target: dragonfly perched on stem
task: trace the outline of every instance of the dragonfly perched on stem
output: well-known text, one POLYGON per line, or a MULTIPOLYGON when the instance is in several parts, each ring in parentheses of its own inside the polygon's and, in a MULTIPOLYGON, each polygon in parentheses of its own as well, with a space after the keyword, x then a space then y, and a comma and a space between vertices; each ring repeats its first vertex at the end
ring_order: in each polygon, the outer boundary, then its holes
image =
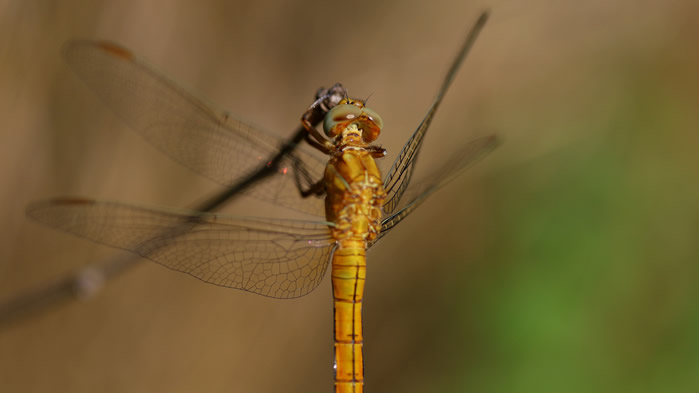
POLYGON ((111 246, 129 250, 172 269, 186 273, 208 283, 247 291, 274 298, 293 298, 305 295, 318 286, 330 264, 334 300, 335 344, 335 389, 337 393, 362 392, 364 388, 362 316, 361 312, 366 268, 366 250, 415 210, 428 196, 497 146, 499 142, 495 135, 479 138, 453 150, 441 166, 421 184, 411 184, 414 167, 427 130, 458 69, 487 20, 488 14, 484 12, 474 25, 448 71, 436 98, 422 121, 405 145, 384 178, 374 160, 385 156, 385 149, 371 144, 378 138, 383 126, 383 120, 361 100, 350 98, 341 86, 337 85, 321 94, 302 117, 305 139, 311 146, 330 157, 327 162, 302 149, 292 149, 279 156, 278 162, 264 161, 280 147, 280 140, 212 109, 136 58, 127 50, 111 43, 77 41, 66 45, 66 58, 78 74, 120 117, 149 141, 183 165, 224 185, 236 184, 263 165, 274 170, 242 192, 267 202, 305 213, 325 216, 322 220, 298 220, 271 218, 245 218, 207 212, 167 209, 72 197, 32 203, 26 210, 31 217, 52 227, 111 246), (323 122, 324 135, 315 127, 313 119, 322 105, 327 112, 323 122))

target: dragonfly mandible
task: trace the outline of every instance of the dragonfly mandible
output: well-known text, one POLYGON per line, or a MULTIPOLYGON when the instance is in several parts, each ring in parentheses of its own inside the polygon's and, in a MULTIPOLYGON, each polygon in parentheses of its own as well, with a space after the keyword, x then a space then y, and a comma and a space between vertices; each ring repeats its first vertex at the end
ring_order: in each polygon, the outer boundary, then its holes
MULTIPOLYGON (((458 148, 422 184, 411 184, 412 173, 427 130, 458 69, 486 21, 488 14, 483 13, 472 28, 446 76, 436 98, 421 123, 409 139, 386 175, 382 177, 374 159, 385 156, 385 150, 371 144, 378 136, 384 124, 378 114, 365 106, 364 101, 350 98, 338 84, 321 95, 301 118, 309 145, 331 157, 327 163, 302 148, 291 149, 274 167, 274 173, 244 191, 255 198, 295 210, 325 217, 310 221, 270 218, 244 218, 214 213, 159 208, 73 197, 36 202, 27 207, 28 215, 46 225, 107 245, 127 250, 211 284, 243 290, 274 298, 293 298, 305 295, 318 286, 330 264, 334 300, 335 392, 364 392, 362 315, 361 311, 366 270, 366 251, 412 212, 432 193, 497 146, 500 141, 493 135, 473 140, 458 148), (322 135, 308 119, 318 105, 327 105, 340 89, 344 97, 327 109, 322 135)), ((65 54, 69 64, 96 94, 121 118, 150 142, 181 164, 223 185, 233 185, 265 163, 260 161, 272 156, 284 143, 279 139, 212 109, 120 46, 107 42, 75 41, 66 45, 65 54)))

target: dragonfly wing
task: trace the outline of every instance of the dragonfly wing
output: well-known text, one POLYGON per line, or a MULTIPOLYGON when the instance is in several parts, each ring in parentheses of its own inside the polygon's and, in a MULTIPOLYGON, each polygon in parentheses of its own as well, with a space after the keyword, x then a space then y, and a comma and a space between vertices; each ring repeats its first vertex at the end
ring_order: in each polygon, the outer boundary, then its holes
MULTIPOLYGON (((74 41, 66 44, 63 50, 66 60, 79 76, 118 116, 155 146, 175 160, 194 171, 220 184, 227 186, 234 185, 247 175, 268 164, 266 160, 278 152, 282 144, 282 140, 236 119, 231 118, 226 112, 213 110, 211 106, 186 91, 123 48, 109 42, 74 41)), ((294 171, 302 171, 304 176, 312 177, 315 182, 323 176, 325 162, 309 152, 296 148, 293 157, 289 156, 282 160, 275 175, 253 188, 251 194, 260 199, 311 214, 323 214, 323 202, 317 198, 301 198, 294 177, 294 171)))
POLYGON ((404 146, 385 177, 384 186, 387 196, 383 209, 386 214, 391 214, 399 207, 399 203, 411 180, 416 160, 426 133, 436 112, 462 63, 472 47, 477 37, 487 20, 489 13, 483 13, 469 33, 461 48, 452 62, 435 99, 424 118, 411 137, 404 146))
POLYGON ((484 157, 500 144, 499 140, 495 135, 491 135, 470 141, 459 149, 437 169, 425 178, 429 180, 412 185, 409 190, 405 192, 407 203, 400 209, 382 220, 382 226, 380 234, 376 241, 380 238, 417 208, 425 199, 435 191, 442 187, 459 175, 462 171, 475 163, 484 157))
POLYGON ((410 182, 415 163, 425 134, 439 105, 439 101, 436 101, 431 107, 419 126, 401 150, 384 180, 384 188, 387 194, 383 209, 385 213, 389 214, 395 211, 404 193, 410 182))
POLYGON ((335 244, 328 229, 328 223, 320 222, 256 218, 246 219, 217 214, 150 208, 121 203, 79 199, 59 199, 34 203, 27 208, 28 215, 45 225, 100 243, 134 252, 174 270, 180 271, 212 284, 239 289, 275 298, 292 298, 305 295, 317 287, 324 275, 335 244))

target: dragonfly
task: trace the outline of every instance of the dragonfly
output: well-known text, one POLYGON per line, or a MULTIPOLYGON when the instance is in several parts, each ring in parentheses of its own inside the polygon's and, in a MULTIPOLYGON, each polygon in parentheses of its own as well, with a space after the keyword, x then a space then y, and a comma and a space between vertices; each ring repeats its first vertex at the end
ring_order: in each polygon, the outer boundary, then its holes
POLYGON ((494 135, 478 138, 454 149, 423 182, 411 182, 415 164, 429 126, 457 72, 487 20, 488 12, 483 12, 472 27, 446 75, 434 101, 384 177, 376 162, 387 154, 385 149, 373 144, 383 128, 383 119, 360 99, 351 98, 340 84, 321 92, 301 118, 305 141, 330 159, 321 159, 311 150, 286 144, 280 139, 212 108, 119 45, 100 41, 72 41, 65 46, 65 57, 78 76, 123 120, 156 147, 186 167, 225 186, 239 185, 249 179, 255 183, 241 191, 254 198, 319 218, 306 220, 260 217, 240 217, 204 211, 165 208, 76 197, 59 198, 31 203, 27 208, 28 215, 42 224, 109 246, 124 249, 208 283, 281 299, 297 298, 308 294, 319 285, 330 265, 333 296, 335 393, 364 392, 362 305, 366 274, 366 252, 435 192, 499 145, 499 139, 494 135), (314 126, 318 112, 324 113, 323 133, 314 126), (262 176, 254 177, 262 166, 271 169, 262 176))

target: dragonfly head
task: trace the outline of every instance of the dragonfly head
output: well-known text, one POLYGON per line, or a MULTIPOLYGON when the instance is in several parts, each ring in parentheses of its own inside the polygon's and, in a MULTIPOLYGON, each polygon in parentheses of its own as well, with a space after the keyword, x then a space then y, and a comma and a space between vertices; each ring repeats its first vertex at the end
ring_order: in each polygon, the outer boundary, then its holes
POLYGON ((328 137, 335 138, 344 133, 348 128, 356 126, 356 128, 361 134, 361 139, 366 143, 370 143, 377 139, 383 126, 383 122, 380 116, 374 111, 364 106, 364 101, 346 98, 333 108, 326 114, 323 125, 325 133, 328 137))

